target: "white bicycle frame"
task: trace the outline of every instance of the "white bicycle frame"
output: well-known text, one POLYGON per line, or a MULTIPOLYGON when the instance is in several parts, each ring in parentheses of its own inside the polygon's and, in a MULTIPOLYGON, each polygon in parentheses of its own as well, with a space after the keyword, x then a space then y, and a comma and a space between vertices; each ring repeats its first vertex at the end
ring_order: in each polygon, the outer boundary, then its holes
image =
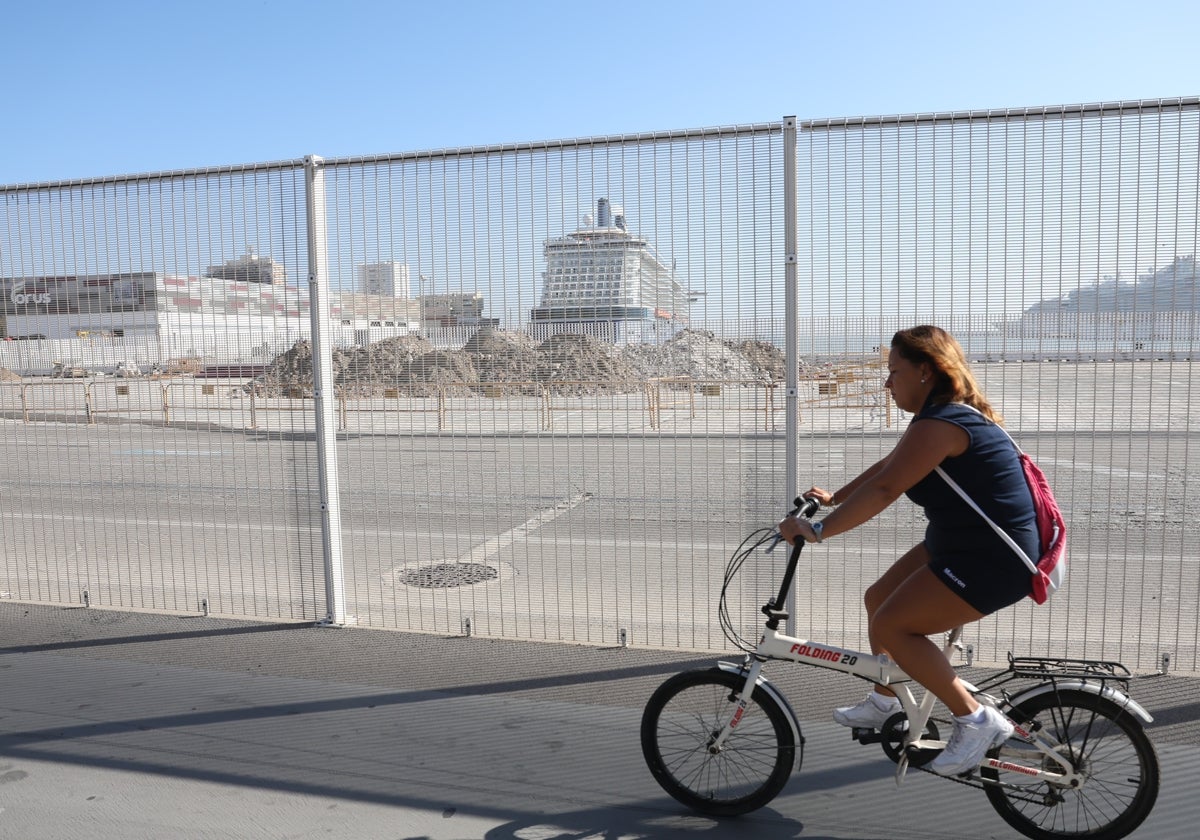
MULTIPOLYGON (((843 672, 887 687, 895 693, 909 722, 897 767, 896 780, 899 785, 908 770, 908 749, 943 749, 947 742, 920 737, 930 720, 936 698, 928 690, 922 691, 919 698, 912 688, 913 680, 886 655, 876 655, 787 635, 773 626, 770 617, 758 645, 742 664, 720 662, 721 669, 746 674, 746 680, 734 712, 709 747, 717 751, 741 721, 756 686, 762 686, 775 696, 780 696, 761 674, 767 660, 780 660, 843 672)), ((979 766, 1007 773, 1020 774, 1029 785, 1047 781, 1060 786, 1077 787, 1083 780, 1064 765, 1053 744, 1013 722, 1016 737, 1032 747, 1041 755, 1036 765, 986 758, 979 766), (1065 772, 1052 772, 1046 766, 1060 768, 1065 772)), ((965 687, 980 703, 998 708, 997 700, 964 680, 965 687)), ((787 588, 794 573, 801 546, 796 544, 792 549, 783 589, 787 588)), ((950 660, 961 631, 960 627, 951 631, 942 653, 950 660)), ((781 702, 782 706, 799 741, 799 724, 787 703, 781 702)), ((1021 750, 1027 760, 1030 752, 1021 750)))

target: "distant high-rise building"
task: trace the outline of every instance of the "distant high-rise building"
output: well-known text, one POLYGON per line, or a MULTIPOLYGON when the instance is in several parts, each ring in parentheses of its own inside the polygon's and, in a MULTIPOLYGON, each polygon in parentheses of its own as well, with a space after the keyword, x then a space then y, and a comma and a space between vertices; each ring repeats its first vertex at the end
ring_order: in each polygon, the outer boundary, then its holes
POLYGON ((425 295, 421 301, 421 308, 426 325, 448 326, 498 324, 497 320, 484 318, 485 299, 481 292, 466 292, 425 295))
POLYGON ((208 266, 205 276, 234 282, 257 283, 281 286, 286 284, 286 269, 269 257, 259 257, 254 248, 248 248, 246 254, 241 257, 227 261, 221 265, 208 266))
POLYGON ((688 297, 671 268, 664 263, 646 239, 628 232, 623 209, 600 197, 595 218, 585 215, 582 227, 563 237, 546 240, 544 247, 546 266, 541 305, 531 311, 531 326, 537 334, 558 331, 585 332, 619 341, 636 340, 662 326, 667 333, 688 321, 688 297))
POLYGON ((411 295, 409 266, 405 263, 389 260, 380 262, 361 265, 358 268, 360 293, 409 299, 411 295))

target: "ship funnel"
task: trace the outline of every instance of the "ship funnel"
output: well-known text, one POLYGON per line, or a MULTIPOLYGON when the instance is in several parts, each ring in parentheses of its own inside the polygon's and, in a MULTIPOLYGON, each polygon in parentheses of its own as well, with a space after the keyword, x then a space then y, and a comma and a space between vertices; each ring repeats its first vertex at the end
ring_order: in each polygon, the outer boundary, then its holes
POLYGON ((614 226, 624 231, 626 227, 623 207, 620 205, 613 205, 612 208, 614 219, 614 226))
POLYGON ((609 201, 605 198, 600 198, 597 203, 597 227, 602 228, 608 228, 612 226, 609 201))

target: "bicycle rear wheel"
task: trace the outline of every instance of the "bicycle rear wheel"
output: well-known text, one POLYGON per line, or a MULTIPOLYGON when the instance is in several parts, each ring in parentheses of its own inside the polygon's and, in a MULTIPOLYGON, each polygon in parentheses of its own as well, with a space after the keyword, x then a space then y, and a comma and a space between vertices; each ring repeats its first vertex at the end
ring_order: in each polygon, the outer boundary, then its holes
MULTIPOLYGON (((1035 840, 1058 840, 1062 838, 1088 838, 1092 840, 1119 840, 1134 831, 1149 814, 1158 796, 1159 768, 1154 748, 1137 717, 1110 700, 1084 691, 1068 690, 1037 695, 1009 710, 1009 717, 1027 729, 1040 727, 1039 735, 1056 745, 1064 763, 1084 778, 1081 786, 1074 788, 1040 782, 1026 784, 1013 780, 1015 774, 986 769, 980 771, 984 779, 1009 783, 1007 787, 987 785, 986 796, 1002 818, 1017 830, 1035 840)), ((1056 763, 1015 738, 988 753, 989 757, 1056 770, 1056 763)))
POLYGON ((690 808, 712 816, 732 816, 755 810, 772 800, 785 785, 793 767, 796 753, 795 739, 785 711, 766 691, 756 685, 749 703, 737 725, 715 753, 709 745, 735 714, 739 695, 745 684, 746 676, 715 669, 685 672, 669 679, 655 691, 646 705, 641 724, 641 740, 644 757, 653 776, 669 795, 690 808))

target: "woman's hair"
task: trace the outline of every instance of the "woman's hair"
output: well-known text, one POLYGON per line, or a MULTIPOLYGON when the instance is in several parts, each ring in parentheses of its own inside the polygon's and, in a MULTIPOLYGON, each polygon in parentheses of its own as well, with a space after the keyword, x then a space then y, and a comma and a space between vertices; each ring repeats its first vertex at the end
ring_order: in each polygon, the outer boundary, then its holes
POLYGON ((990 404, 982 392, 970 369, 963 351, 957 340, 942 328, 929 325, 921 325, 912 328, 898 331, 892 338, 891 345, 904 359, 915 364, 927 363, 934 369, 935 381, 931 399, 936 403, 961 402, 973 407, 998 424, 1003 423, 1003 418, 990 404))

